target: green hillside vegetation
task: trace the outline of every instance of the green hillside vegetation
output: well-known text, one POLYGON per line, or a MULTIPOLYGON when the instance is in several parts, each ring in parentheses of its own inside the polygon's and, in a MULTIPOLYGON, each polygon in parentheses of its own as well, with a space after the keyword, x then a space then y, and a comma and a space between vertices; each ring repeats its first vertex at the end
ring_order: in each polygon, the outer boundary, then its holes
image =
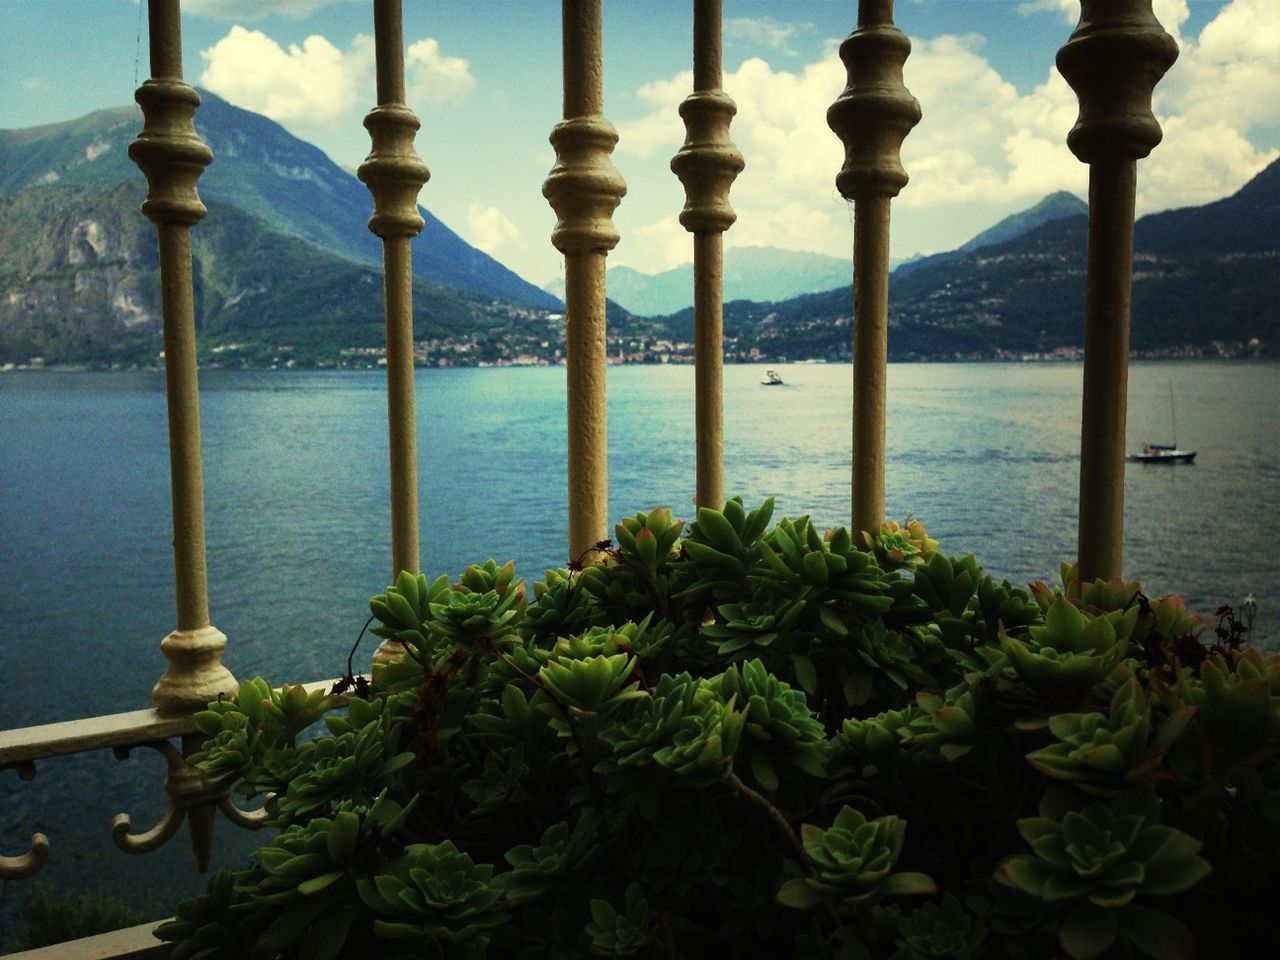
MULTIPOLYGON (((135 182, 104 189, 84 186, 43 187, 0 198, 0 248, 8 252, 0 263, 0 362, 22 363, 38 355, 48 363, 155 364, 160 347, 159 280, 154 227, 137 212, 146 187, 135 182)), ((276 231, 235 207, 211 202, 209 215, 193 232, 193 264, 197 325, 204 357, 227 356, 218 362, 258 363, 293 360, 299 365, 334 364, 351 355, 372 361, 384 341, 381 271, 334 255, 276 231)), ((417 280, 414 285, 415 341, 442 341, 436 355, 456 354, 462 362, 494 361, 525 341, 538 344, 558 336, 561 322, 547 313, 417 280)))
MULTIPOLYGON (((337 166, 318 148, 297 138, 271 119, 236 107, 210 92, 201 91, 202 104, 195 116, 196 128, 213 151, 214 160, 201 177, 198 190, 207 204, 227 204, 260 218, 280 233, 290 235, 336 255, 378 267, 382 261, 379 241, 366 228, 373 204, 367 188, 350 173, 337 166)), ((53 185, 97 185, 104 188, 142 179, 126 153, 143 124, 140 109, 131 106, 104 110, 62 123, 18 130, 0 130, 0 195, 53 185)), ((463 291, 551 310, 560 309, 559 301, 523 279, 486 254, 472 247, 425 209, 420 210, 426 223, 411 253, 416 277, 463 291)), ((429 204, 432 185, 423 191, 422 201, 429 204)))

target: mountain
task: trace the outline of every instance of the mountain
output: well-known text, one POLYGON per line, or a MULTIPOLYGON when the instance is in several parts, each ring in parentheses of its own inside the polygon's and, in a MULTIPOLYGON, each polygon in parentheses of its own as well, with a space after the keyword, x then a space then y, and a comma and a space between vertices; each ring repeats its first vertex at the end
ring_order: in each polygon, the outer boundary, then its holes
MULTIPOLYGON (((725 250, 724 297, 726 301, 776 302, 849 285, 852 267, 850 259, 762 246, 730 247, 725 250)), ((684 264, 656 274, 646 274, 621 265, 607 270, 607 285, 611 298, 633 313, 652 317, 675 313, 693 306, 693 264, 684 264)), ((891 260, 890 270, 899 269, 904 275, 929 262, 944 262, 980 248, 1009 241, 1047 222, 1087 213, 1087 204, 1072 194, 1062 191, 1049 195, 1029 209, 1005 218, 953 251, 930 256, 891 260)), ((542 288, 563 300, 565 282, 560 277, 542 288)))
POLYGON ((1088 214, 1088 204, 1075 195, 1065 191, 1057 191, 1047 196, 1030 208, 1006 217, 957 248, 958 252, 967 253, 986 247, 1001 244, 1018 238, 1045 223, 1088 214))
MULTIPOLYGON (((728 247, 724 253, 724 294, 726 300, 745 299, 760 301, 784 300, 802 294, 829 289, 849 282, 851 267, 850 260, 813 253, 760 246, 728 247)), ((650 317, 672 314, 693 304, 693 265, 689 263, 655 274, 647 274, 625 266, 611 267, 607 272, 607 287, 611 298, 631 312, 650 317)), ((559 277, 542 288, 561 299, 564 295, 564 280, 559 277)))
POLYGON ((953 261, 968 253, 1014 240, 1044 224, 1088 214, 1087 202, 1066 191, 1058 191, 1048 195, 1030 208, 1003 218, 991 227, 981 232, 954 250, 915 258, 898 267, 899 275, 904 278, 913 272, 927 266, 953 261))
MULTIPOLYGON (((321 150, 293 136, 268 118, 237 108, 208 91, 201 91, 202 105, 196 114, 196 126, 216 158, 199 180, 198 189, 206 204, 226 204, 254 214, 277 232, 298 238, 344 258, 381 266, 381 242, 366 228, 373 201, 364 184, 328 159, 321 150)), ((142 177, 127 156, 127 147, 141 128, 141 112, 133 106, 100 111, 68 122, 19 130, 0 130, 0 194, 50 186, 110 186, 142 177)), ((412 246, 415 277, 470 293, 552 310, 560 306, 559 301, 467 244, 428 211, 420 210, 427 224, 412 246)), ((429 199, 430 184, 423 193, 429 199)))
MULTIPOLYGON (((1136 223, 1131 348, 1145 355, 1192 355, 1277 354, 1280 337, 1280 164, 1277 160, 1232 196, 1206 205, 1144 216, 1136 223)), ((924 260, 896 270, 891 278, 889 347, 892 360, 1078 355, 1083 342, 1087 216, 1057 217, 1005 242, 924 260)), ((724 324, 727 354, 777 360, 810 357, 847 360, 850 352, 851 296, 848 287, 778 303, 726 303, 724 324)), ((691 309, 665 319, 674 338, 692 337, 691 309)))
MULTIPOLYGON (((158 262, 154 227, 137 212, 146 188, 135 179, 109 187, 61 183, 0 196, 0 362, 24 363, 37 355, 49 363, 86 362, 95 365, 152 365, 161 346, 158 262)), ((209 214, 192 235, 196 321, 203 361, 213 365, 312 364, 334 365, 351 356, 351 363, 373 364, 384 342, 381 270, 319 249, 221 201, 209 200, 209 214)), ((414 284, 414 340, 432 342, 430 361, 475 363, 531 351, 560 336, 561 316, 418 279, 414 284)))

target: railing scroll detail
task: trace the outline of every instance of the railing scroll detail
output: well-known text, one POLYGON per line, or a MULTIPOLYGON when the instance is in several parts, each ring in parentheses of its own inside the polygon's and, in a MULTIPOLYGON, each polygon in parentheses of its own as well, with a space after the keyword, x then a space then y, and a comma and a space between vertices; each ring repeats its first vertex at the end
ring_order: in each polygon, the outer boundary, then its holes
POLYGON ((686 203, 679 220, 694 238, 695 340, 696 505, 717 509, 723 504, 723 235, 737 218, 729 202, 730 186, 744 167, 744 158, 729 137, 729 127, 737 106, 722 88, 722 31, 721 0, 694 0, 694 92, 683 101, 679 111, 687 130, 685 142, 670 164, 686 190, 686 203))
POLYGON ((847 70, 848 86, 827 111, 828 124, 845 145, 845 161, 835 181, 841 195, 854 203, 854 284, 852 522, 854 531, 876 531, 884 520, 885 430, 887 387, 890 201, 909 181, 899 158, 902 141, 921 118, 920 105, 903 84, 903 65, 911 50, 910 40, 893 24, 893 0, 859 0, 858 28, 842 43, 839 54, 847 70))
POLYGON ((1137 160, 1147 156, 1161 140, 1161 129, 1150 107, 1153 88, 1177 58, 1177 44, 1155 18, 1150 0, 1082 0, 1080 22, 1057 56, 1058 68, 1079 98, 1079 116, 1066 141, 1076 157, 1090 166, 1084 369, 1078 533, 1079 576, 1084 580, 1122 576, 1126 405, 1137 160))

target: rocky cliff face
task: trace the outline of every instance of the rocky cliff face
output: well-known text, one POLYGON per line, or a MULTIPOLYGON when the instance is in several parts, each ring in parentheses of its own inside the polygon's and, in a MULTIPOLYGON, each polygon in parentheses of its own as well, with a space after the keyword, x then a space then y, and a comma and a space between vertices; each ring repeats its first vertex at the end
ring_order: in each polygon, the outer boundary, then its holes
POLYGON ((0 198, 0 238, 5 254, 0 272, 0 355, 8 362, 25 362, 36 356, 57 359, 95 354, 117 362, 139 362, 154 356, 155 336, 161 328, 154 229, 136 216, 139 190, 128 185, 105 192, 79 187, 53 187, 0 198))

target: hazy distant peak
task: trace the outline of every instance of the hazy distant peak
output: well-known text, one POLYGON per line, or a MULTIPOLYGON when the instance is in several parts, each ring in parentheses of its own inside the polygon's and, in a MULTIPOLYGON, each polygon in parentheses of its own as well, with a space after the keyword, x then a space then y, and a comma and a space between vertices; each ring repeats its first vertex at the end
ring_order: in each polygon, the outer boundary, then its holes
POLYGON ((1086 202, 1068 191, 1057 191, 1048 195, 1028 209, 1004 218, 988 229, 983 231, 958 248, 958 252, 970 252, 979 248, 1003 243, 1016 238, 1045 223, 1087 214, 1088 206, 1086 202))

